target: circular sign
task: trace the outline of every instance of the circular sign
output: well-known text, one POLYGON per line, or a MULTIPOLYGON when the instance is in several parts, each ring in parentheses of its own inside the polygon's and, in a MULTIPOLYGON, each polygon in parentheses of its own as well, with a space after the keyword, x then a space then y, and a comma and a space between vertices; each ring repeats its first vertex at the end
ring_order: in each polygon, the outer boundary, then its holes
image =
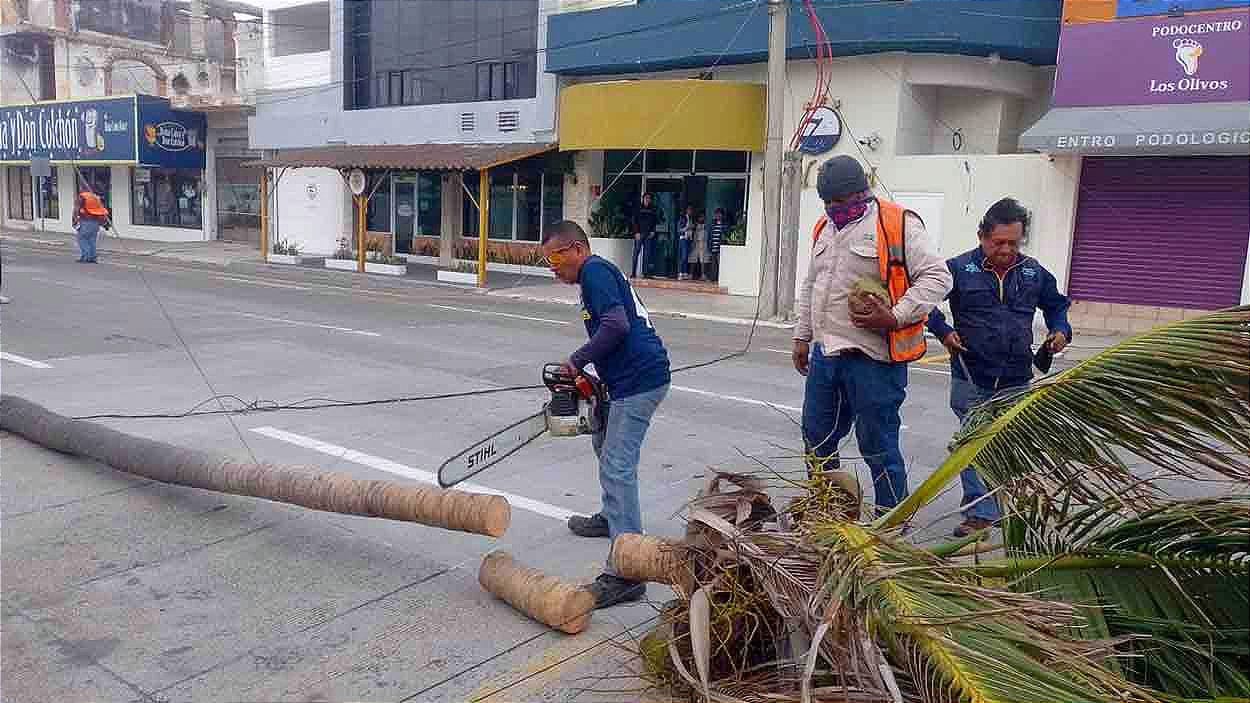
POLYGON ((315 200, 318 193, 318 188, 317 184, 313 183, 308 183, 306 186, 306 194, 310 200, 315 200))
POLYGON ((398 216, 407 218, 413 216, 413 207, 408 203, 404 202, 397 205, 396 212, 398 216))
POLYGON ((833 149, 840 139, 843 129, 842 121, 836 111, 829 107, 823 106, 813 111, 803 129, 798 146, 798 151, 811 155, 817 155, 825 153, 833 149))
POLYGON ((348 180, 349 186, 352 193, 357 196, 362 195, 365 189, 366 183, 366 177, 364 172, 360 169, 354 169, 349 173, 348 180))

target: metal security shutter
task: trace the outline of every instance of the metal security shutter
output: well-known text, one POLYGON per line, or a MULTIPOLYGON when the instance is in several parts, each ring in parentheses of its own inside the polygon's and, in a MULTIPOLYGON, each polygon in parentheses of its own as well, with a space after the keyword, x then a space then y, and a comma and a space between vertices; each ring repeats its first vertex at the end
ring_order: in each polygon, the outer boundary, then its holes
POLYGON ((1250 159, 1243 157, 1086 157, 1082 169, 1069 281, 1069 294, 1075 300, 1202 309, 1214 309, 1239 304, 1250 235, 1250 159))

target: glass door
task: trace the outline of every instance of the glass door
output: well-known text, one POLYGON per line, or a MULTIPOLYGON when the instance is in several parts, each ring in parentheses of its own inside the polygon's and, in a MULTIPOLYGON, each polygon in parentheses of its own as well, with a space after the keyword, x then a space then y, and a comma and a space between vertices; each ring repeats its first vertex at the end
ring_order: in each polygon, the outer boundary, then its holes
POLYGON ((411 254, 417 214, 416 205, 416 187, 417 179, 414 173, 394 176, 392 180, 394 211, 393 228, 396 253, 411 254))
POLYGON ((679 177, 646 177, 645 192, 652 193, 654 204, 659 212, 655 238, 648 253, 650 260, 646 267, 649 275, 667 277, 676 277, 677 272, 676 223, 682 211, 683 180, 679 177))
POLYGON ((417 202, 417 227, 416 234, 423 236, 439 236, 441 229, 441 221, 442 217, 441 204, 442 191, 441 184, 441 175, 436 172, 423 172, 418 175, 417 202))

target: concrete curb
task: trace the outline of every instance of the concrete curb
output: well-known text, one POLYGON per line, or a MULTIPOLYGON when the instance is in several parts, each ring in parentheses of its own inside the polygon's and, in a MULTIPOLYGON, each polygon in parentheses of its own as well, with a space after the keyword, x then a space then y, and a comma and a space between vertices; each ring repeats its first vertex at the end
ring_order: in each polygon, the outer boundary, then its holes
MULTIPOLYGON (((650 313, 671 317, 747 326, 754 324, 761 327, 788 330, 793 329, 795 323, 788 323, 772 320, 722 316, 677 310, 648 307, 650 313)), ((556 304, 572 306, 580 305, 580 301, 574 298, 526 295, 521 293, 511 293, 503 291, 486 291, 485 295, 535 303, 556 304)))

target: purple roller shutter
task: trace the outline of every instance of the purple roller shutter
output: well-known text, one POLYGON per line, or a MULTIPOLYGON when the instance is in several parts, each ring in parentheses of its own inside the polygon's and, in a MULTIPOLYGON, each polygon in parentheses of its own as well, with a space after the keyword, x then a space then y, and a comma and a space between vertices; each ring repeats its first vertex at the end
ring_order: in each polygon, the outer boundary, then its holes
POLYGON ((1239 304, 1250 235, 1250 160, 1245 157, 1102 157, 1083 160, 1069 280, 1069 294, 1074 300, 1203 309, 1215 309, 1239 304))

